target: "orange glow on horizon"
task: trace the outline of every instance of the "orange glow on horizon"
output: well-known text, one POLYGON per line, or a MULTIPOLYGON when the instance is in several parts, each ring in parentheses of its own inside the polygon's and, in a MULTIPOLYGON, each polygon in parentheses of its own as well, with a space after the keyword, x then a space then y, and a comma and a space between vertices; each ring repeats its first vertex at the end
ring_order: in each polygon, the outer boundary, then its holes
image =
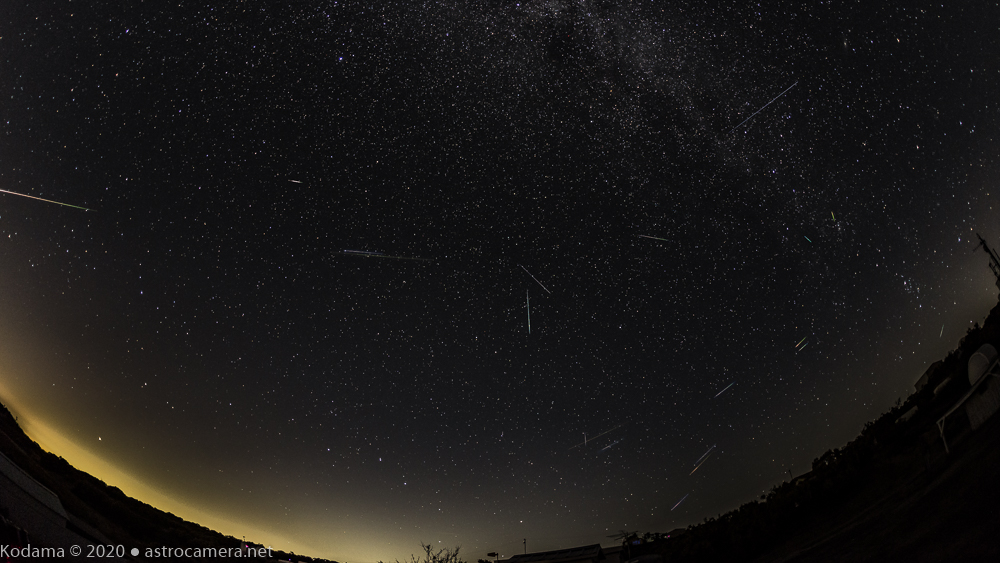
POLYGON ((169 512, 183 519, 209 528, 219 533, 237 538, 247 537, 249 541, 280 550, 322 557, 316 553, 316 549, 288 539, 272 531, 246 525, 196 507, 178 500, 176 496, 148 484, 138 477, 122 470, 117 466, 65 436, 45 421, 17 407, 17 402, 0 382, 0 400, 17 419, 18 424, 26 435, 46 451, 62 457, 74 467, 99 479, 108 485, 117 487, 127 495, 165 512, 169 512))

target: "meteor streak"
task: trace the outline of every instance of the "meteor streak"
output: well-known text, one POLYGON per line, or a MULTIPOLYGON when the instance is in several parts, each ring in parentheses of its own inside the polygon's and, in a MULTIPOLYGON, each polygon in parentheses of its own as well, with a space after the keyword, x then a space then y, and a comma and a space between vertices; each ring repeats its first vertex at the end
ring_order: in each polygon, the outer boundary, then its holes
POLYGON ((1 192, 24 197, 38 200, 59 205, 71 207, 88 211, 92 211, 92 209, 74 205, 51 200, 49 200, 34 196, 0 189, 0 193, 1 192))
POLYGON ((798 349, 799 352, 805 349, 806 345, 807 347, 809 343, 807 343, 802 346, 802 347, 798 349))
POLYGON ((834 221, 836 221, 836 219, 834 214, 831 210, 831 215, 834 221))
POLYGON ((671 512, 672 511, 678 507, 687 497, 688 499, 689 494, 687 494, 671 508, 671 512))
POLYGON ((713 398, 716 398, 727 390, 735 384, 735 381, 728 386, 724 389, 715 395, 713 398))
POLYGON ((553 293, 550 291, 536 278, 522 265, 518 265, 537 283, 547 292, 550 294, 553 293))
POLYGON ((526 289, 526 302, 527 316, 527 320, 528 334, 531 335, 530 318, 530 297, 526 289))
POLYGON ((602 452, 609 449, 614 446, 618 444, 621 441, 619 440, 618 440, 613 443, 605 447, 600 450, 602 452))
POLYGON ((585 434, 585 442, 580 443, 573 446, 568 449, 573 449, 582 446, 586 446, 587 442, 595 440, 595 439, 614 431, 628 423, 623 423, 597 435, 593 437, 587 438, 585 434))
POLYGON ((289 179, 288 181, 293 183, 302 184, 303 182, 296 180, 289 179))
POLYGON ((811 239, 810 239, 806 236, 804 236, 805 239, 811 243, 812 242, 811 239))
POLYGON ((790 86, 781 93, 766 104, 749 117, 728 132, 727 135, 730 134, 755 116, 762 111, 772 103, 781 97, 795 86, 799 82, 797 81, 790 86))
POLYGON ((639 237, 652 239, 667 242, 671 242, 667 239, 644 235, 638 235, 639 237))
POLYGON ((700 462, 707 456, 717 447, 714 443, 700 458, 696 461, 694 465, 696 465, 700 462))
POLYGON ((943 336, 943 332, 944 328, 945 325, 942 325, 941 330, 939 336, 939 338, 943 336))
POLYGON ((797 348, 805 341, 807 337, 805 337, 796 345, 796 349, 797 348))
POLYGON ((689 476, 694 474, 692 473, 696 472, 710 457, 710 453, 709 455, 705 456, 703 460, 689 473, 689 476))
POLYGON ((434 260, 424 258, 386 255, 378 252, 374 252, 355 250, 343 250, 340 254, 351 256, 374 258, 381 258, 403 260, 420 261, 427 262, 431 262, 434 260))

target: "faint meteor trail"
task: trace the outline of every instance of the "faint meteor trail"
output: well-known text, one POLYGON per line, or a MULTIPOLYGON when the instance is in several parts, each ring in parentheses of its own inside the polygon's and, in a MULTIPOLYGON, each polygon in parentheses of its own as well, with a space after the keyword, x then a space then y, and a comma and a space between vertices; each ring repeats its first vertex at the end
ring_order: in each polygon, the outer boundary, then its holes
POLYGON ((303 182, 296 180, 289 179, 288 181, 291 182, 299 184, 302 184, 303 182))
POLYGON ((694 474, 692 473, 696 472, 705 462, 707 462, 710 457, 711 453, 710 455, 705 456, 703 460, 689 473, 689 476, 694 474))
POLYGON ((672 511, 678 507, 687 497, 688 499, 689 494, 687 494, 671 508, 671 512, 672 511))
POLYGON ((713 398, 717 398, 718 396, 722 394, 736 383, 734 381, 724 389, 715 395, 713 398))
POLYGON ((614 446, 618 444, 620 441, 621 440, 616 440, 616 441, 609 445, 605 447, 600 450, 602 452, 609 449, 614 446))
POLYGON ((582 446, 586 446, 588 442, 614 431, 628 423, 623 423, 597 435, 589 438, 585 437, 585 441, 575 445, 568 449, 573 449, 582 446))
POLYGON ((834 216, 834 212, 831 211, 831 215, 834 221, 836 221, 835 214, 834 216))
POLYGON ((694 465, 697 465, 717 447, 714 443, 701 457, 697 459, 694 465))
POLYGON ((547 292, 552 295, 552 292, 550 291, 536 278, 522 265, 518 265, 540 286, 547 292))
POLYGON ((798 349, 798 352, 800 352, 805 349, 806 345, 807 347, 809 343, 804 344, 802 347, 798 349))
POLYGON ((528 334, 531 335, 530 318, 530 297, 527 289, 526 292, 526 300, 527 318, 527 322, 528 334))
POLYGON ((805 337, 797 344, 796 344, 795 348, 797 348, 805 341, 807 337, 805 337))
POLYGON ((943 336, 943 332, 944 328, 945 325, 942 325, 941 330, 939 336, 939 338, 943 336))
POLYGON ((343 250, 340 254, 351 256, 374 258, 379 258, 416 261, 431 262, 434 260, 424 258, 414 257, 396 256, 381 254, 383 253, 355 250, 343 250))
POLYGON ((51 200, 49 200, 34 196, 0 189, 0 192, 16 195, 24 197, 38 200, 59 205, 71 207, 88 211, 92 211, 92 209, 74 205, 51 200))
POLYGON ((798 80, 762 107, 749 117, 728 132, 727 135, 730 134, 755 116, 762 111, 772 103, 781 97, 790 90, 796 85, 798 84, 798 80))
POLYGON ((644 235, 638 235, 639 237, 652 239, 667 242, 671 242, 667 239, 644 235))

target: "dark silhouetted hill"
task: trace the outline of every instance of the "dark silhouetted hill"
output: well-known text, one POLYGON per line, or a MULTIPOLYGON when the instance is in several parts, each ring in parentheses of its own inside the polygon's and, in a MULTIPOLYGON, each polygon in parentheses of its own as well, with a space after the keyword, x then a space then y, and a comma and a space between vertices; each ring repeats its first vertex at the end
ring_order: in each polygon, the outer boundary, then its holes
MULTIPOLYGON (((168 547, 209 547, 214 548, 239 547, 242 540, 221 534, 205 527, 160 510, 126 495, 121 490, 71 466, 65 459, 43 450, 23 432, 12 415, 4 406, 0 405, 0 451, 26 472, 57 495, 67 511, 99 531, 116 544, 139 548, 143 554, 147 548, 168 547)), ((280 560, 327 562, 323 559, 306 557, 274 550, 273 555, 280 560)))
POLYGON ((977 323, 946 358, 928 373, 927 384, 874 422, 867 423, 859 436, 841 448, 828 451, 814 461, 812 471, 773 488, 769 494, 725 514, 671 534, 647 534, 645 543, 631 546, 631 557, 658 555, 668 562, 753 561, 762 562, 907 561, 1000 561, 1000 414, 996 414, 974 432, 963 408, 948 417, 944 433, 951 451, 947 454, 936 422, 971 389, 967 369, 970 356, 985 342, 1000 348, 1000 304, 992 310, 981 328, 977 323))

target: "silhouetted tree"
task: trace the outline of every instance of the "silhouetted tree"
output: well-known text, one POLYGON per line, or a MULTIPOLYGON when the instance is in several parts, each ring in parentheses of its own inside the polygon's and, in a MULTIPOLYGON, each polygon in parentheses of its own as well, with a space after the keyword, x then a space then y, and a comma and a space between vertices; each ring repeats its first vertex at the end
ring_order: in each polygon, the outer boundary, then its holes
POLYGON ((452 550, 447 548, 443 548, 434 553, 432 546, 421 543, 421 546, 424 551, 424 555, 419 559, 412 555, 410 562, 401 562, 397 559, 395 563, 465 563, 459 556, 460 547, 456 547, 452 550))

